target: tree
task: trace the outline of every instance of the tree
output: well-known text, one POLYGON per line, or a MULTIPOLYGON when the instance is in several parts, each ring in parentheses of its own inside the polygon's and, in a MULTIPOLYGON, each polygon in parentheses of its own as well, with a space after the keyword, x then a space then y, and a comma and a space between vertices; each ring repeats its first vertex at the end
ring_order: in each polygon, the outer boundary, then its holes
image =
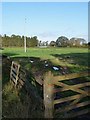
POLYGON ((56 42, 55 41, 51 41, 50 43, 50 47, 51 46, 55 47, 56 46, 56 42))
POLYGON ((12 34, 11 37, 12 38, 16 38, 16 35, 12 34))
POLYGON ((0 35, 0 48, 2 48, 2 35, 0 35))
POLYGON ((38 41, 38 46, 41 46, 41 41, 38 41))
POLYGON ((69 42, 70 46, 73 46, 80 47, 80 46, 85 44, 86 42, 86 40, 82 38, 73 38, 75 37, 71 38, 69 42))
POLYGON ((82 45, 86 44, 86 40, 82 38, 79 38, 80 42, 80 45, 82 45))
POLYGON ((5 34, 4 35, 2 38, 2 47, 5 47, 3 46, 8 47, 9 47, 10 43, 10 37, 5 34))
POLYGON ((46 46, 48 46, 48 41, 46 41, 46 46))
POLYGON ((69 39, 67 37, 63 36, 59 37, 56 41, 56 46, 61 47, 59 46, 66 47, 67 47, 69 43, 69 39))
POLYGON ((33 36, 35 37, 31 37, 29 44, 31 44, 28 46, 32 47, 34 47, 38 46, 38 41, 37 36, 33 36))

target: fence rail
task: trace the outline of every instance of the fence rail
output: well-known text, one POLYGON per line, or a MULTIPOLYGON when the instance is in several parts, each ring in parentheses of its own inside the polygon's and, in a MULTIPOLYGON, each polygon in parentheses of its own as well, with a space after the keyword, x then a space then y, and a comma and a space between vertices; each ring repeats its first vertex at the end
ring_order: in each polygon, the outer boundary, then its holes
POLYGON ((54 76, 52 82, 54 84, 58 82, 59 81, 63 81, 61 80, 65 81, 63 80, 68 80, 81 77, 85 77, 89 75, 89 72, 84 72, 86 71, 78 73, 73 73, 60 76, 54 76))
MULTIPOLYGON (((90 89, 86 89, 86 87, 90 87, 90 81, 86 81, 82 82, 84 78, 85 77, 90 75, 89 72, 72 73, 70 74, 59 76, 53 76, 53 75, 50 71, 46 76, 44 80, 44 98, 45 110, 46 108, 45 113, 45 117, 48 118, 53 118, 54 116, 54 112, 56 113, 60 113, 65 112, 65 113, 69 111, 77 108, 84 107, 90 104, 90 99, 87 101, 83 101, 81 102, 82 99, 85 99, 85 97, 90 97, 90 89), (65 97, 63 93, 63 96, 57 99, 55 99, 54 95, 59 92, 60 93, 62 93, 67 92, 68 96, 65 97), (62 108, 60 108, 58 109, 56 111, 54 106, 57 104, 57 105, 60 104, 66 103, 67 101, 68 105, 69 106, 65 106, 62 108), (75 95, 69 93, 69 91, 75 92, 77 94, 73 94, 75 95), (75 84, 75 79, 78 80, 78 84, 76 82, 75 84), (55 86, 60 86, 60 88, 55 88, 55 86), (68 84, 69 81, 73 82, 71 83, 73 84, 68 84), (82 78, 80 82, 79 81, 80 80, 76 78, 82 78), (67 81, 67 83, 64 82, 67 81), (51 108, 52 110, 49 109, 51 108), (82 89, 83 88, 85 89, 82 89)), ((67 116, 67 117, 71 115, 72 116, 73 114, 73 117, 78 115, 82 115, 83 114, 88 113, 88 108, 86 109, 84 109, 80 111, 77 112, 79 113, 73 112, 67 116)))
MULTIPOLYGON (((50 72, 47 73, 44 78, 43 85, 43 91, 44 101, 43 99, 42 101, 40 97, 36 97, 40 102, 41 104, 43 102, 45 109, 45 113, 44 117, 47 118, 52 118, 56 115, 55 114, 61 113, 59 114, 65 113, 65 116, 63 117, 69 117, 73 116, 73 117, 84 114, 88 113, 88 110, 90 109, 86 108, 82 109, 76 112, 77 111, 69 112, 75 109, 82 108, 86 106, 90 105, 90 99, 86 100, 85 98, 90 97, 90 80, 86 80, 85 77, 90 76, 90 72, 88 72, 84 71, 84 72, 77 73, 73 73, 65 75, 59 76, 55 76, 50 72), (60 108, 56 109, 55 110, 55 105, 57 105, 60 104, 61 106, 60 108), (60 98, 56 98, 58 92, 60 94, 60 98), (64 103, 68 103, 65 105, 62 103, 64 103), (70 93, 68 92, 72 91, 72 93, 70 93), (68 83, 71 82, 71 84, 68 83), (68 93, 64 93, 65 92, 66 92, 68 93), (56 87, 57 86, 59 87, 56 87), (68 96, 65 96, 66 95, 68 96), (67 105, 68 104, 68 107, 67 105), (66 114, 67 113, 69 114, 66 114)), ((24 86, 27 91, 32 95, 30 96, 38 96, 34 89, 35 89, 27 79, 26 76, 27 76, 26 72, 22 69, 21 70, 20 65, 14 62, 12 62, 10 76, 10 80, 14 82, 15 86, 19 85, 19 87, 22 86, 20 87, 24 86)))
POLYGON ((10 77, 10 81, 13 81, 16 87, 17 83, 19 74, 20 65, 17 63, 13 61, 11 67, 10 77))
POLYGON ((28 72, 20 66, 17 62, 13 61, 11 67, 10 77, 10 81, 12 81, 13 82, 15 87, 18 89, 22 89, 23 88, 31 98, 35 101, 36 101, 35 105, 36 103, 40 104, 39 107, 42 107, 42 103, 43 103, 41 98, 38 94, 37 89, 35 89, 35 87, 32 82, 32 79, 29 78, 28 80, 27 75, 30 73, 26 73, 28 72))

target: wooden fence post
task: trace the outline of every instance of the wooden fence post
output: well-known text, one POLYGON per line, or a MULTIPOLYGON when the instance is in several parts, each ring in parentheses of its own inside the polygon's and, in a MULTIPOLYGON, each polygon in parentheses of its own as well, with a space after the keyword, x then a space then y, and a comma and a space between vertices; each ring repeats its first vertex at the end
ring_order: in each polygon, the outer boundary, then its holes
POLYGON ((44 102, 45 110, 44 117, 47 118, 53 118, 54 106, 53 102, 54 100, 54 96, 53 98, 54 92, 53 93, 54 85, 52 84, 53 74, 50 72, 52 71, 49 72, 45 75, 43 87, 44 91, 43 89, 44 93, 43 92, 44 96, 44 102))

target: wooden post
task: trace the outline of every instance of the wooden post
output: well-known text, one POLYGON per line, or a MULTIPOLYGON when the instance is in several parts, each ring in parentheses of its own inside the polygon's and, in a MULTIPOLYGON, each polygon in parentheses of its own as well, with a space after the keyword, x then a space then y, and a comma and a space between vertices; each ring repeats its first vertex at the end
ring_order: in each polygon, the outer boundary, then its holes
POLYGON ((26 35, 24 38, 24 49, 26 53, 26 35))
POLYGON ((43 89, 44 93, 43 92, 44 96, 44 102, 45 110, 44 117, 47 118, 53 118, 54 104, 53 105, 54 97, 53 98, 54 92, 53 94, 54 85, 52 83, 53 76, 51 72, 52 71, 49 72, 45 75, 43 87, 44 91, 43 89))

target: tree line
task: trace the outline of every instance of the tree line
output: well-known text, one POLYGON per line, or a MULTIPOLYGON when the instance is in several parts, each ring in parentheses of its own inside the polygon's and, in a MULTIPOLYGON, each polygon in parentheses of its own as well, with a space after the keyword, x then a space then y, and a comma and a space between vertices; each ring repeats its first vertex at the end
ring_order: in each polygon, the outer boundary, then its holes
POLYGON ((59 37, 58 38, 56 41, 55 43, 55 41, 51 41, 50 44, 50 46, 54 46, 55 48, 55 46, 60 47, 87 47, 88 45, 86 42, 86 40, 82 38, 76 38, 74 37, 69 40, 67 37, 63 36, 59 37))
MULTIPOLYGON (((28 41, 26 43, 27 47, 36 47, 45 46, 60 47, 88 47, 86 46, 90 45, 89 41, 87 44, 86 41, 86 40, 82 38, 74 38, 74 37, 70 39, 66 38, 68 37, 62 36, 58 37, 56 41, 51 41, 50 43, 47 41, 43 42, 39 40, 38 40, 37 36, 33 36, 35 37, 26 37, 26 41, 28 41)), ((2 47, 23 47, 24 45, 24 36, 16 35, 12 34, 11 36, 7 36, 6 33, 4 36, 0 36, 1 39, 2 37, 2 47)))
MULTIPOLYGON (((24 45, 24 36, 16 35, 12 34, 14 35, 8 36, 5 34, 6 35, 2 36, 2 46, 5 47, 14 47, 12 46, 17 47, 23 47, 24 45)), ((31 37, 26 37, 27 43, 27 47, 34 47, 38 45, 38 41, 37 36, 32 37, 30 38, 31 37)))

